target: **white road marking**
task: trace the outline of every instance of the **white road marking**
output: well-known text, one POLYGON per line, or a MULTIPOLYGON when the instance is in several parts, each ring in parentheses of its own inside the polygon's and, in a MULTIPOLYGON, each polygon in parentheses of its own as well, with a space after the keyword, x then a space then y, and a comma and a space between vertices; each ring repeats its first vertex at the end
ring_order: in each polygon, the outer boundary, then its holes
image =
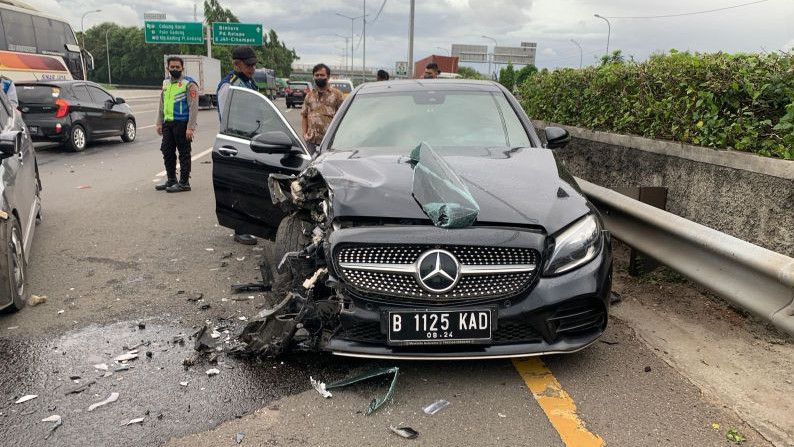
POLYGON ((155 112, 159 110, 157 109, 149 109, 145 110, 133 110, 134 115, 136 113, 138 113, 155 112))
POLYGON ((140 127, 137 127, 138 130, 150 128, 157 126, 153 124, 153 125, 144 126, 140 127))
MULTIPOLYGON (((202 152, 191 157, 191 161, 196 161, 199 159, 212 152, 213 148, 214 147, 209 147, 209 148, 203 151, 202 152)), ((157 174, 156 175, 154 180, 153 178, 153 182, 160 181, 158 180, 166 175, 166 171, 164 170, 157 174)), ((177 167, 179 167, 179 165, 177 162, 177 167)))

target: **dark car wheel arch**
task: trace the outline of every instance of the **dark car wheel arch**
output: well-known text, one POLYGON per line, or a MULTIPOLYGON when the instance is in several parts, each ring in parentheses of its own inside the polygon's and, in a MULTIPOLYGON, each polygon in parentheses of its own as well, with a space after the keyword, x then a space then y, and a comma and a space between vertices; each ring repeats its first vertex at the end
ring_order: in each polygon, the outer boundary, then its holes
POLYGON ((27 264, 25 260, 23 235, 16 213, 11 213, 6 221, 0 223, 0 240, 3 244, 3 251, 0 255, 0 290, 3 298, 8 300, 7 307, 13 311, 17 311, 24 308, 28 290, 26 286, 27 276, 27 264))

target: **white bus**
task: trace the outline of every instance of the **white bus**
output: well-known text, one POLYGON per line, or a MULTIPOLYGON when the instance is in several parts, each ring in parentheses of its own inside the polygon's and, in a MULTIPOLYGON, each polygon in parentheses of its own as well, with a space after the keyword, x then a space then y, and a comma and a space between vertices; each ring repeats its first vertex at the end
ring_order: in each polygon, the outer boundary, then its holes
POLYGON ((78 44, 75 34, 70 25, 63 19, 40 12, 31 6, 18 0, 0 0, 0 74, 17 81, 87 79, 87 68, 91 67, 93 60, 90 54, 82 50, 78 44))

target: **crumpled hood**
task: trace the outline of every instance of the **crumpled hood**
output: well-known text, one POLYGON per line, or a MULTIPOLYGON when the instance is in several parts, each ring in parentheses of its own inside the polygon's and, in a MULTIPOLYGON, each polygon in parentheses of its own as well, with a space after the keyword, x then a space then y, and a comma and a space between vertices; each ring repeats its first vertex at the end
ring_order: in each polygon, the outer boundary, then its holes
MULTIPOLYGON (((500 149, 464 149, 437 150, 469 189, 481 209, 474 225, 507 224, 541 226, 551 235, 590 211, 586 200, 579 192, 572 178, 557 162, 552 151, 538 148, 500 149)), ((412 195, 413 171, 408 155, 384 154, 382 150, 338 151, 324 153, 314 163, 333 193, 332 210, 333 217, 361 217, 429 219, 412 195)))

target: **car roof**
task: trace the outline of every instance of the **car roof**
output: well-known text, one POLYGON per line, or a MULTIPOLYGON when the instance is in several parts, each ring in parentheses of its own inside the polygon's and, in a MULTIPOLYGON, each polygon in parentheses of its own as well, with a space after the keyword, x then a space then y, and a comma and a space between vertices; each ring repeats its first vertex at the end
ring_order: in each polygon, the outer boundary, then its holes
POLYGON ((502 91, 501 85, 493 81, 468 80, 464 79, 412 79, 408 80, 400 80, 364 83, 359 88, 357 94, 396 92, 433 91, 461 91, 498 92, 502 91))
POLYGON ((291 83, 296 83, 305 84, 309 84, 309 82, 307 81, 291 80, 286 82, 291 83))
POLYGON ((102 88, 97 84, 91 81, 79 80, 42 80, 40 81, 31 81, 14 83, 17 85, 37 85, 48 86, 65 87, 80 83, 98 87, 102 88))

